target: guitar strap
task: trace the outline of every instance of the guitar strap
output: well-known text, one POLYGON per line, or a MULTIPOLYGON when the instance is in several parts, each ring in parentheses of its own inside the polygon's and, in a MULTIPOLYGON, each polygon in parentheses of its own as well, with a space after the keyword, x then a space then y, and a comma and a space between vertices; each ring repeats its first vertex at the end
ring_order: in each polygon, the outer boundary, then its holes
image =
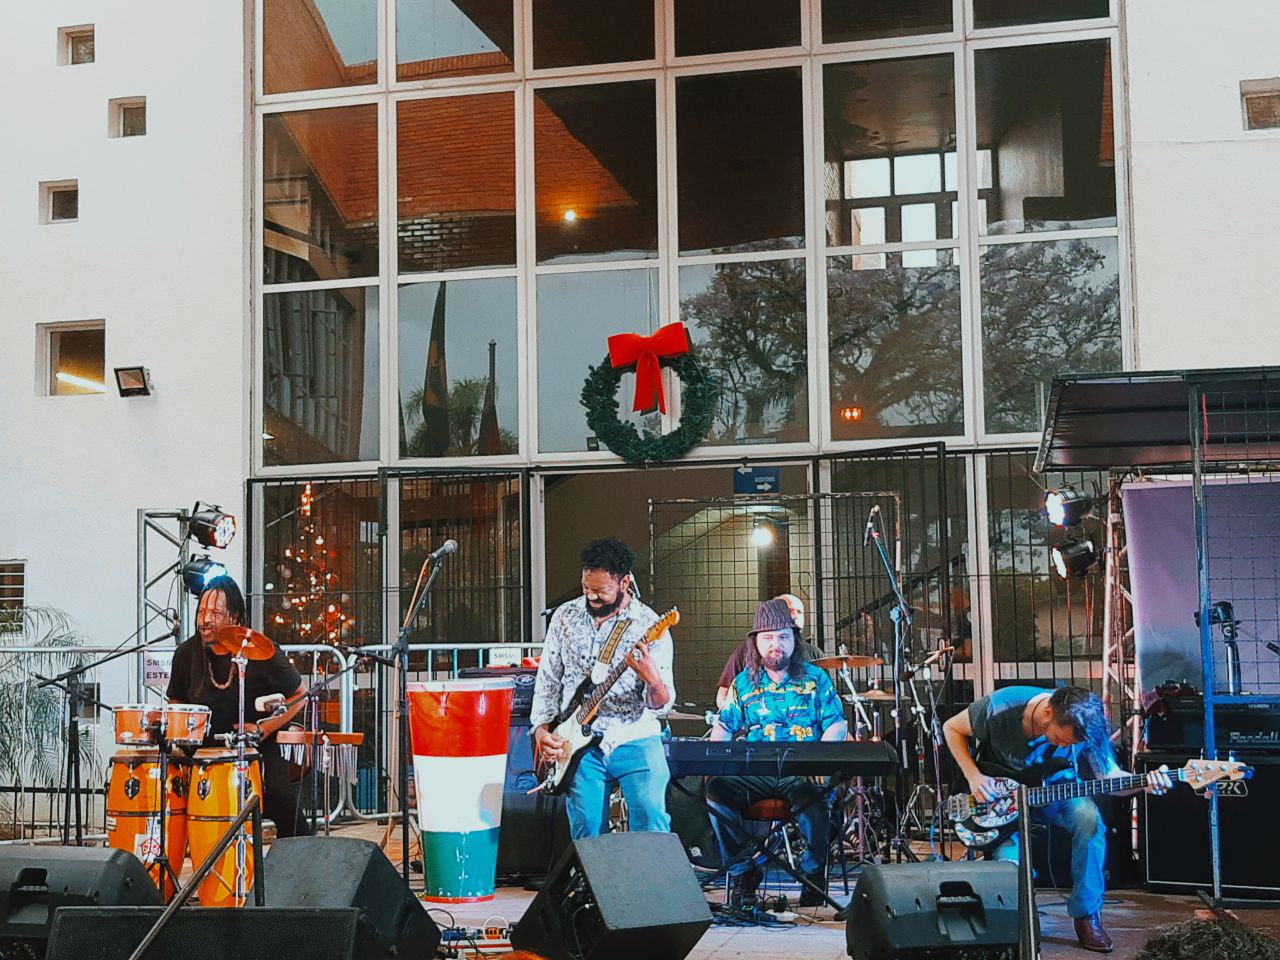
POLYGON ((593 684, 602 683, 608 674, 614 654, 621 639, 631 624, 631 620, 623 618, 618 620, 605 643, 596 662, 593 666, 591 677, 593 684))

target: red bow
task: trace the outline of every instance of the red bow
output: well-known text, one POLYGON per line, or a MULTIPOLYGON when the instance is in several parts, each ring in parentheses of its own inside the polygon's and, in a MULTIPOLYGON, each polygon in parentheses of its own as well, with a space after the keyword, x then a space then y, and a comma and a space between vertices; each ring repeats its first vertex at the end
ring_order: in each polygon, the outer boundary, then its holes
POLYGON ((633 411, 646 412, 656 408, 665 414, 667 410, 660 370, 660 358, 677 356, 689 353, 690 345, 687 330, 682 322, 675 322, 661 327, 650 336, 629 333, 610 336, 608 340, 609 357, 613 367, 636 365, 636 384, 633 411))

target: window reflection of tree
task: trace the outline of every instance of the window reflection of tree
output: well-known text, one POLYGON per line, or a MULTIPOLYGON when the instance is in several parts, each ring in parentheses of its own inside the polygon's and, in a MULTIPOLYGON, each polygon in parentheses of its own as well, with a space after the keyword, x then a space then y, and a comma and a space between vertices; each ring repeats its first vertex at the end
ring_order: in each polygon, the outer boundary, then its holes
POLYGON ((807 341, 804 262, 788 259, 718 265, 705 289, 682 300, 681 315, 688 325, 701 361, 721 382, 720 404, 709 442, 732 442, 738 438, 774 435, 780 440, 807 439, 807 341))

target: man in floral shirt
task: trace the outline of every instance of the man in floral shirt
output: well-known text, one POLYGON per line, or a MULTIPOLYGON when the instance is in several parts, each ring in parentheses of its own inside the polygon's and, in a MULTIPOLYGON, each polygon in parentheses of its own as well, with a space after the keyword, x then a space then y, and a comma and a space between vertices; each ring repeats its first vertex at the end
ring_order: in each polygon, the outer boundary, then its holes
MULTIPOLYGON (((604 736, 601 744, 585 753, 570 783, 566 806, 573 838, 596 836, 606 830, 609 797, 616 785, 621 787, 629 809, 631 831, 670 831, 670 821, 664 801, 670 775, 662 745, 659 718, 670 709, 676 696, 672 671, 673 643, 666 630, 650 648, 639 653, 605 697, 590 727, 604 736)), ((565 742, 547 728, 588 676, 598 683, 660 617, 631 594, 633 553, 624 543, 611 537, 589 543, 581 554, 583 596, 559 606, 550 622, 538 671, 531 713, 536 748, 543 758, 563 759, 565 742), (606 662, 600 663, 601 655, 619 623, 627 624, 606 662)))
MULTIPOLYGON (((788 741, 845 740, 848 726, 837 693, 828 675, 808 662, 788 605, 782 598, 761 602, 756 612, 746 666, 735 678, 711 733, 711 740, 788 741)), ((829 844, 830 814, 820 786, 802 777, 715 777, 706 784, 707 800, 717 814, 712 820, 728 870, 729 902, 735 909, 752 905, 762 874, 750 858, 734 861, 747 844, 742 810, 763 799, 786 799, 794 809, 803 808, 796 818, 807 845, 801 863, 809 881, 826 890, 826 857, 829 844)), ((803 888, 800 903, 807 907, 821 902, 811 890, 803 888)))

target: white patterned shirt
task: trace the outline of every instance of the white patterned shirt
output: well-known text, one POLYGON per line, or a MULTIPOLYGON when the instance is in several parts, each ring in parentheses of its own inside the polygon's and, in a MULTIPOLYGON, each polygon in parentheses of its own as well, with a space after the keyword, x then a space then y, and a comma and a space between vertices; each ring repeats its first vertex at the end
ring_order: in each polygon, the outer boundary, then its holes
MULTIPOLYGON (((628 649, 660 618, 650 607, 633 598, 626 607, 597 626, 586 606, 586 597, 581 596, 558 607, 550 622, 537 675, 530 719, 534 727, 551 722, 567 704, 584 679, 588 678, 619 617, 630 620, 630 624, 615 648, 610 664, 615 664, 625 657, 628 649)), ((605 697, 590 726, 603 735, 602 748, 606 754, 621 744, 661 734, 659 717, 671 709, 675 699, 673 672, 673 644, 669 631, 665 631, 649 649, 668 692, 668 700, 656 710, 648 706, 646 685, 633 670, 626 670, 605 697)))

